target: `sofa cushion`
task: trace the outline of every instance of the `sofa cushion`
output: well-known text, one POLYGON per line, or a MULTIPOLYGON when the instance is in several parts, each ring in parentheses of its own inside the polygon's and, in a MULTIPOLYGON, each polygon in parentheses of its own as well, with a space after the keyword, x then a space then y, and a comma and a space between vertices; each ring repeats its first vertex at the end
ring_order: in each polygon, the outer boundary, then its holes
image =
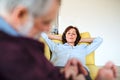
MULTIPOLYGON (((89 63, 90 65, 95 64, 95 52, 93 52, 87 56, 86 58, 86 62, 87 66, 89 63)), ((82 38, 90 38, 91 37, 89 32, 85 32, 80 34, 82 38)), ((88 44, 89 46, 89 43, 79 43, 82 44, 88 44)))

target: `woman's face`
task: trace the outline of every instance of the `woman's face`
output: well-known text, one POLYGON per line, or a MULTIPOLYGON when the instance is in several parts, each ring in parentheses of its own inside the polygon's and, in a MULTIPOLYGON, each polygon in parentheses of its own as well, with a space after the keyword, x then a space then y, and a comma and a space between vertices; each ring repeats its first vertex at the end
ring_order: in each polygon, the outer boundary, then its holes
POLYGON ((70 29, 66 34, 66 39, 67 43, 75 43, 77 36, 76 30, 74 29, 70 29))

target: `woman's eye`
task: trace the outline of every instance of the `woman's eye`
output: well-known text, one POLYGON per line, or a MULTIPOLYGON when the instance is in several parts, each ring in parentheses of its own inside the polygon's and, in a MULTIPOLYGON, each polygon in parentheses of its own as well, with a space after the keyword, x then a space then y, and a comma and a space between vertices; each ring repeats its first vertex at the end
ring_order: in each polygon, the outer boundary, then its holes
POLYGON ((68 34, 70 34, 69 32, 68 34))
POLYGON ((71 34, 74 35, 76 34, 71 34))

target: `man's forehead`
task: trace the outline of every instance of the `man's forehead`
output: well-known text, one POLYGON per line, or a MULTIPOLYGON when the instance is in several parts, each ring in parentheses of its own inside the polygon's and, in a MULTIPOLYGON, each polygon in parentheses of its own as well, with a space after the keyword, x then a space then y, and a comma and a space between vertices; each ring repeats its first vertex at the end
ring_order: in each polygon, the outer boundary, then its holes
MULTIPOLYGON (((55 19, 59 9, 59 6, 60 5, 56 4, 56 2, 55 2, 53 6, 52 5, 49 11, 47 11, 49 12, 45 14, 40 17, 38 17, 42 20, 51 20, 51 21, 55 19)), ((58 1, 56 0, 54 1, 58 1)))
POLYGON ((52 7, 49 12, 41 17, 41 18, 50 19, 54 19, 55 18, 57 14, 59 9, 59 5, 56 5, 52 7))
POLYGON ((40 17, 40 19, 45 21, 48 20, 54 20, 56 18, 48 15, 47 15, 45 16, 40 17))

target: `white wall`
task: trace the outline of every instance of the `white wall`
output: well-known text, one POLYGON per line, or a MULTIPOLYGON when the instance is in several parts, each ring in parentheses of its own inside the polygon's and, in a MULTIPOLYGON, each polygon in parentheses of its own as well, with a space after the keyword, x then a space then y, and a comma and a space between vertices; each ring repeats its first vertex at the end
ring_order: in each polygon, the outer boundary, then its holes
POLYGON ((63 0, 63 1, 60 13, 59 20, 59 32, 62 33, 67 26, 72 25, 77 26, 79 28, 80 32, 86 32, 86 31, 90 32, 92 36, 101 36, 104 40, 104 41, 100 47, 96 50, 96 55, 95 57, 96 65, 100 65, 101 66, 105 64, 106 62, 110 60, 114 62, 115 64, 120 66, 120 0, 63 0))

